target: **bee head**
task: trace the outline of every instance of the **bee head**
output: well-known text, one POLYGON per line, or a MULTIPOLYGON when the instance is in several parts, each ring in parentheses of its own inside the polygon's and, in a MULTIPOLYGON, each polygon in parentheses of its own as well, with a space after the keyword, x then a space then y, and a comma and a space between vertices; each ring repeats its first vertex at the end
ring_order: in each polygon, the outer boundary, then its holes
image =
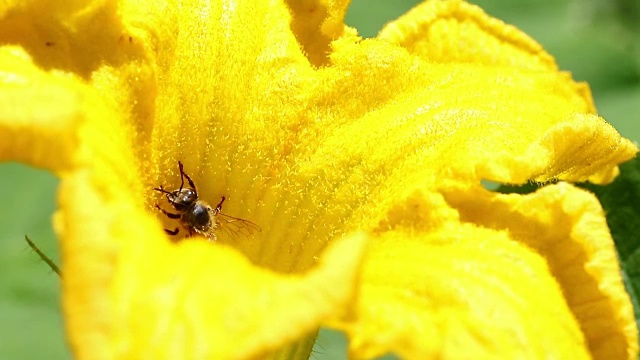
POLYGON ((194 205, 198 199, 197 194, 194 189, 184 188, 185 189, 180 189, 167 194, 168 199, 176 210, 180 211, 184 211, 188 209, 194 205))

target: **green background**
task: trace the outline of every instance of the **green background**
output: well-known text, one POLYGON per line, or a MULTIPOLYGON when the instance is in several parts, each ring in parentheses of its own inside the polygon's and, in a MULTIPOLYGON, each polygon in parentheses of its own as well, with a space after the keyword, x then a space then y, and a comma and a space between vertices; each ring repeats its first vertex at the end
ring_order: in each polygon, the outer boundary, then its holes
MULTIPOLYGON (((640 119, 640 0, 629 1, 567 0, 544 1, 522 0, 474 1, 490 14, 520 28, 537 40, 556 58, 561 68, 572 72, 575 79, 590 82, 599 113, 611 123, 625 136, 635 141, 640 141, 640 127, 637 123, 640 119)), ((60 283, 58 277, 29 249, 24 240, 25 233, 46 253, 59 263, 57 244, 51 226, 51 217, 55 208, 55 191, 58 181, 49 173, 18 164, 0 164, 0 188, 4 189, 2 209, 0 215, 0 301, 0 359, 69 359, 70 355, 65 343, 62 319, 59 308, 60 283)), ((412 7, 417 1, 361 0, 353 2, 346 20, 349 25, 357 28, 362 36, 373 37, 385 23, 396 18, 412 7)), ((346 342, 342 334, 323 330, 317 342, 312 358, 317 360, 332 359, 345 359, 346 342)))

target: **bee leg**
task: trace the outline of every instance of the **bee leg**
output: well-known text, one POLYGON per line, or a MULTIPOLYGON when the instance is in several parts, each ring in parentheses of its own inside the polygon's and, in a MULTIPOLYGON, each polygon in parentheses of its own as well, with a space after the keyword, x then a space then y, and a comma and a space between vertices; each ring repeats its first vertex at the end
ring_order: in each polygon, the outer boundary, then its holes
POLYGON ((171 219, 179 219, 181 216, 182 215, 168 212, 163 209, 157 204, 156 203, 156 208, 160 210, 164 215, 171 219))
POLYGON ((169 234, 167 235, 171 235, 173 236, 178 234, 179 230, 178 228, 175 228, 173 231, 168 229, 164 229, 165 233, 169 234))
POLYGON ((220 203, 215 207, 214 211, 214 215, 216 215, 221 212, 222 208, 222 204, 223 204, 226 198, 224 197, 226 196, 222 196, 220 203))

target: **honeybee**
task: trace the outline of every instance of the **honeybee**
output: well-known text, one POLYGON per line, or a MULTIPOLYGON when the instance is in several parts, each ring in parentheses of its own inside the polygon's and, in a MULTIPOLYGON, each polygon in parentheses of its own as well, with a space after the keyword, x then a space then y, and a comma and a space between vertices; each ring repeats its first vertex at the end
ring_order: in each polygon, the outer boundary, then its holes
MULTIPOLYGON (((232 236, 240 234, 248 237, 257 231, 261 231, 261 227, 250 221, 230 216, 222 213, 222 205, 226 198, 222 195, 221 200, 215 208, 213 208, 205 202, 199 199, 195 184, 191 178, 184 172, 183 165, 179 160, 178 162, 181 179, 181 184, 178 190, 170 191, 165 190, 162 185, 158 188, 153 189, 164 194, 169 202, 178 213, 174 213, 166 211, 156 204, 156 208, 169 218, 177 220, 179 219, 182 226, 188 232, 188 236, 201 235, 211 241, 216 241, 217 237, 215 232, 219 229, 227 231, 232 236), (189 187, 185 189, 184 182, 186 177, 189 187)), ((167 234, 174 236, 180 232, 177 226, 174 230, 164 229, 167 234)))

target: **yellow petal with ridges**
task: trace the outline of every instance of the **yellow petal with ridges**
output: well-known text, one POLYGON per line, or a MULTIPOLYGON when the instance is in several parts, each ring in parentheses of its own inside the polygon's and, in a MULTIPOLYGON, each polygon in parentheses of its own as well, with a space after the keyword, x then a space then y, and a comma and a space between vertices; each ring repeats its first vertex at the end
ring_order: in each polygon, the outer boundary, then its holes
POLYGON ((72 241, 63 242, 65 313, 71 343, 78 358, 128 359, 149 356, 159 359, 172 359, 178 356, 193 358, 253 358, 266 355, 316 329, 322 320, 345 306, 351 297, 365 238, 358 236, 336 243, 323 256, 317 269, 303 275, 276 274, 251 265, 242 255, 228 247, 216 246, 204 241, 188 241, 174 245, 167 241, 158 224, 139 208, 130 206, 126 202, 108 198, 88 185, 93 181, 85 178, 86 171, 63 180, 61 191, 61 210, 56 219, 57 228, 63 237, 72 241), (96 234, 87 238, 86 233, 96 234))
MULTIPOLYGON (((286 0, 287 5, 290 9, 292 18, 291 25, 291 30, 295 35, 297 40, 300 44, 309 60, 313 65, 318 66, 327 65, 331 49, 330 45, 333 40, 342 36, 346 28, 343 21, 349 4, 348 0, 286 0)), ((348 34, 352 34, 353 30, 348 30, 348 34)))
MULTIPOLYGON (((454 347, 462 343, 480 354, 492 354, 498 340, 505 342, 503 354, 520 354, 528 345, 532 354, 585 355, 586 351, 635 354, 625 300, 612 267, 595 266, 607 248, 597 248, 579 261, 597 270, 579 273, 582 279, 600 279, 612 291, 586 287, 604 298, 595 310, 606 313, 608 323, 592 327, 590 308, 582 310, 563 293, 574 284, 566 274, 557 275, 554 254, 536 248, 464 211, 465 204, 511 203, 513 223, 518 225, 517 205, 532 199, 488 194, 479 186, 482 179, 510 182, 595 179, 609 181, 620 163, 638 150, 595 114, 588 88, 574 82, 530 39, 462 2, 429 2, 382 32, 381 39, 360 41, 352 30, 340 25, 346 6, 343 1, 294 3, 192 0, 175 5, 159 1, 100 2, 59 4, 46 10, 31 3, 1 10, 9 24, 26 30, 15 35, 0 25, 0 39, 23 45, 23 50, 4 48, 10 81, 14 73, 47 91, 5 80, 0 91, 14 96, 0 108, 3 159, 19 159, 52 169, 61 175, 60 209, 55 218, 64 253, 64 307, 70 341, 78 358, 186 357, 257 357, 309 335, 329 317, 339 317, 348 305, 356 305, 347 324, 356 356, 391 349, 408 354, 458 354, 454 347), (179 187, 178 159, 197 184, 200 197, 212 203, 226 195, 225 212, 258 223, 263 231, 248 239, 221 240, 217 246, 191 239, 172 244, 163 233, 159 218, 175 226, 153 207, 164 198, 152 188, 162 185, 170 189, 179 187), (468 288, 480 301, 457 301, 452 311, 438 302, 425 311, 423 301, 432 288, 418 287, 408 306, 392 287, 380 286, 379 280, 419 286, 424 273, 441 271, 417 262, 426 259, 455 271, 454 288, 439 278, 438 300, 460 300, 468 288), (376 234, 359 289, 355 285, 365 239, 347 235, 362 228, 376 234), (45 150, 64 145, 63 160, 47 159, 45 150), (615 333, 604 346, 593 339, 608 329, 615 333), (504 323, 488 323, 490 309, 503 316, 504 323), (433 319, 448 326, 442 334, 434 332, 433 319), (514 274, 499 274, 498 265, 514 267, 514 274), (540 311, 540 317, 521 311, 531 305, 540 311), (495 340, 478 323, 500 334, 495 340), (24 145, 44 141, 34 152, 24 145), (415 334, 426 335, 428 341, 416 343, 415 334), (418 34, 437 35, 425 43, 418 34), (451 257, 463 250, 462 262, 451 257), (561 321, 546 324, 553 315, 561 321), (611 311, 618 303, 623 313, 611 311)), ((564 210, 576 230, 569 238, 583 240, 581 211, 564 210)), ((563 209, 565 198, 550 193, 532 202, 563 209)), ((606 242, 601 213, 596 216, 599 241, 606 242)), ((569 190, 566 199, 582 204, 569 190)))
MULTIPOLYGON (((92 69, 90 76, 77 77, 59 70, 48 73, 35 67, 21 49, 5 48, 1 58, 8 72, 0 90, 12 96, 4 104, 2 122, 4 159, 19 159, 58 172, 62 179, 55 225, 62 240, 63 266, 63 305, 70 344, 77 358, 129 358, 152 354, 157 358, 174 358, 176 354, 210 358, 232 358, 264 355, 316 331, 323 319, 344 307, 351 294, 365 240, 360 236, 336 242, 308 273, 294 275, 277 274, 250 264, 238 253, 226 248, 196 241, 171 245, 156 218, 147 211, 152 186, 159 174, 146 171, 156 167, 142 159, 150 152, 145 134, 154 113, 147 106, 155 105, 154 66, 144 63, 152 57, 155 38, 133 13, 136 7, 123 5, 122 12, 131 15, 127 24, 134 24, 125 34, 109 38, 128 53, 120 63, 107 61, 92 69), (62 161, 45 155, 49 149, 60 149, 62 161), (38 151, 29 148, 30 144, 42 144, 38 151), (275 319, 287 325, 274 327, 275 319)), ((164 149, 174 144, 164 139, 164 149)), ((73 37, 77 32, 68 32, 66 36, 73 37)))
POLYGON ((386 25, 376 38, 400 45, 415 55, 432 62, 441 63, 470 63, 488 66, 515 67, 535 71, 557 71, 557 66, 553 57, 544 51, 541 45, 516 28, 489 16, 480 7, 458 0, 450 1, 426 1, 420 4, 396 20, 386 25))
POLYGON ((350 355, 357 359, 393 352, 406 359, 443 358, 540 358, 547 357, 585 359, 589 358, 579 326, 564 301, 561 290, 550 275, 544 259, 522 245, 509 239, 505 233, 489 231, 468 226, 458 226, 454 230, 432 231, 428 234, 418 234, 407 231, 393 231, 382 234, 367 257, 362 280, 361 296, 368 300, 361 302, 351 321, 342 327, 351 335, 350 355))
POLYGON ((632 359, 637 356, 637 330, 632 308, 620 278, 616 254, 600 207, 594 196, 565 183, 547 187, 531 195, 506 195, 477 191, 472 194, 461 189, 441 189, 445 196, 418 192, 388 213, 388 221, 381 223, 381 234, 373 240, 364 265, 357 304, 345 320, 333 323, 351 336, 350 355, 356 358, 366 358, 392 352, 406 359, 442 358, 559 358, 632 359), (450 211, 442 211, 443 204, 448 204, 450 211))
MULTIPOLYGON (((316 329, 324 318, 334 313, 350 299, 364 243, 362 236, 339 242, 321 260, 318 269, 303 275, 279 275, 251 265, 237 252, 203 242, 188 242, 175 246, 168 242, 157 221, 145 211, 140 171, 132 157, 129 144, 131 133, 117 119, 117 113, 102 103, 94 90, 77 80, 56 77, 23 65, 25 78, 31 81, 38 80, 45 90, 56 86, 55 99, 73 98, 74 94, 96 102, 78 102, 73 116, 46 144, 49 149, 64 146, 74 151, 67 165, 38 155, 23 160, 61 172, 60 209, 56 215, 56 228, 61 237, 64 262, 64 303, 66 325, 74 353, 79 358, 131 358, 153 353, 155 358, 172 358, 176 354, 190 354, 211 358, 249 357, 267 353, 316 329), (226 319, 236 325, 221 327, 217 319, 226 319), (275 318, 289 325, 273 328, 275 318), (199 316, 174 317, 196 310, 199 316), (237 340, 242 334, 247 343, 240 344, 237 340), (208 282, 220 284, 216 286, 202 286, 208 282), (186 334, 203 336, 180 338, 186 334)), ((44 137, 38 133, 19 132, 18 136, 5 138, 7 148, 18 150, 44 137)), ((43 130, 60 112, 38 114, 20 120, 24 127, 43 130)), ((14 98, 16 108, 21 105, 18 101, 38 100, 38 96, 10 82, 2 85, 27 97, 14 98)), ((2 133, 15 124, 10 117, 4 119, 2 133)), ((18 52, 18 58, 28 65, 28 58, 18 52)), ((8 57, 11 61, 17 56, 12 52, 8 57)))
MULTIPOLYGON (((479 7, 460 1, 427 1, 419 5, 397 20, 388 24, 379 34, 378 38, 402 46, 413 54, 429 62, 444 63, 469 63, 491 67, 512 68, 537 72, 540 77, 545 72, 567 77, 566 85, 573 87, 557 95, 566 96, 571 92, 583 99, 582 112, 596 113, 588 84, 572 82, 568 74, 559 73, 554 60, 539 44, 516 28, 486 15, 479 7)), ((566 120, 566 124, 549 129, 538 144, 532 145, 525 156, 514 156, 510 146, 504 154, 497 152, 495 161, 484 163, 482 171, 485 178, 510 183, 524 183, 528 178, 543 182, 553 178, 573 181, 583 181, 587 179, 595 183, 607 183, 613 180, 618 170, 606 164, 623 162, 629 159, 629 153, 634 151, 635 145, 618 135, 616 130, 599 117, 571 114, 566 120), (609 143, 605 147, 590 147, 601 140, 609 143), (584 139, 578 142, 564 143, 565 138, 584 139), (569 167, 576 171, 566 171, 569 167)), ((527 102, 533 98, 525 95, 527 102)), ((514 102, 510 106, 519 106, 514 102)))
POLYGON ((68 132, 82 119, 90 114, 91 108, 85 105, 82 93, 85 89, 79 81, 67 78, 61 74, 51 75, 44 73, 33 64, 31 58, 19 47, 1 47, 0 52, 0 62, 3 66, 0 75, 0 117, 2 124, 0 135, 0 158, 5 161, 12 160, 27 162, 35 166, 59 172, 69 169, 74 161, 74 151, 78 146, 78 139, 68 132), (57 150, 54 155, 51 150, 55 143, 57 150))
POLYGON ((557 185, 545 187, 528 196, 482 193, 472 196, 453 189, 444 191, 448 202, 460 212, 461 221, 496 230, 508 230, 512 238, 531 248, 546 259, 552 273, 562 287, 565 298, 574 315, 580 323, 593 357, 597 359, 622 358, 635 359, 638 353, 637 328, 632 307, 621 279, 618 258, 602 209, 594 195, 561 182, 557 185))

